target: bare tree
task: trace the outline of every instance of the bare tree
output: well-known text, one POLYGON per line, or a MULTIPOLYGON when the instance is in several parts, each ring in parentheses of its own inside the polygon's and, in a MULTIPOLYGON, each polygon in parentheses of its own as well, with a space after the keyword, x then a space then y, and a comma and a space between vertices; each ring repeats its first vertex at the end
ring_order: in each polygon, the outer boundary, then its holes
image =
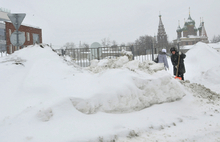
POLYGON ((67 49, 71 49, 75 48, 75 44, 72 42, 68 42, 63 46, 67 49))
POLYGON ((110 47, 117 47, 118 46, 116 41, 114 39, 112 42, 112 46, 110 47))
POLYGON ((216 36, 214 34, 214 36, 211 41, 211 43, 215 43, 220 42, 220 35, 216 36))
POLYGON ((121 43, 120 46, 121 47, 125 47, 125 43, 121 43))
POLYGON ((144 36, 140 36, 139 39, 136 40, 135 43, 136 46, 139 46, 139 48, 147 49, 151 49, 151 45, 153 40, 153 37, 151 36, 146 35, 144 36))
POLYGON ((135 44, 134 42, 129 42, 128 41, 127 46, 131 46, 135 44))
POLYGON ((83 43, 82 48, 83 48, 87 49, 84 51, 89 51, 89 44, 85 43, 83 43))
POLYGON ((87 43, 83 43, 82 47, 85 48, 89 48, 89 44, 87 43))
POLYGON ((141 55, 142 54, 146 54, 146 50, 149 49, 151 49, 153 44, 153 37, 151 36, 146 35, 144 36, 140 36, 139 39, 135 40, 135 42, 134 47, 135 45, 134 51, 135 53, 138 52, 137 54, 141 55))
POLYGON ((111 43, 109 38, 103 38, 101 41, 103 47, 110 47, 110 43, 111 43))

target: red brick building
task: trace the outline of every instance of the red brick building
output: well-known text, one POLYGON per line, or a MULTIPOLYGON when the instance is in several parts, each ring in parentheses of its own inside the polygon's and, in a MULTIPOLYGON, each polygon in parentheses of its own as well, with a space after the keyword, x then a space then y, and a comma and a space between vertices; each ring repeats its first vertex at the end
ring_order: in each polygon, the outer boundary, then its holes
POLYGON ((14 25, 10 22, 5 22, 5 29, 6 43, 7 53, 10 54, 17 50, 18 50, 26 46, 35 44, 36 43, 42 43, 42 30, 40 28, 27 26, 23 25, 20 26, 18 31, 23 32, 24 32, 25 36, 25 41, 23 45, 24 46, 19 47, 13 46, 10 41, 10 37, 13 32, 17 30, 15 29, 14 25))

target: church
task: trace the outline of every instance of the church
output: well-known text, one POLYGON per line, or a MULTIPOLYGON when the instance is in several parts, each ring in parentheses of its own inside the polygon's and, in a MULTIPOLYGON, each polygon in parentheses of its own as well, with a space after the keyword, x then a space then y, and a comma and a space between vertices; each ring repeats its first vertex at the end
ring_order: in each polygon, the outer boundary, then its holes
POLYGON ((180 24, 179 22, 179 24, 176 31, 177 33, 177 39, 173 40, 173 42, 177 44, 179 43, 179 46, 192 45, 193 45, 200 41, 205 43, 209 43, 207 34, 205 28, 203 19, 202 22, 200 17, 200 24, 198 28, 196 28, 195 23, 195 22, 191 17, 190 13, 189 11, 189 16, 187 20, 184 19, 184 25, 181 29, 180 24), (199 32, 199 33, 197 36, 197 32, 199 32))
POLYGON ((157 46, 156 44, 157 47, 160 51, 164 48, 168 50, 167 47, 168 49, 168 43, 167 36, 163 23, 162 24, 161 13, 159 16, 159 23, 157 37, 157 46))

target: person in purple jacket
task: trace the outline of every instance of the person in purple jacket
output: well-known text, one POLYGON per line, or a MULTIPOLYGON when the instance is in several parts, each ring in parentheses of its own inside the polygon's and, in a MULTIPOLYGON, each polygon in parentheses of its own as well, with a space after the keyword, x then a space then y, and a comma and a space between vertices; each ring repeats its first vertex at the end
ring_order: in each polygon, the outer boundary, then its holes
POLYGON ((158 63, 164 63, 165 70, 169 70, 169 66, 167 60, 166 49, 162 49, 162 53, 161 51, 159 51, 158 58, 158 63))

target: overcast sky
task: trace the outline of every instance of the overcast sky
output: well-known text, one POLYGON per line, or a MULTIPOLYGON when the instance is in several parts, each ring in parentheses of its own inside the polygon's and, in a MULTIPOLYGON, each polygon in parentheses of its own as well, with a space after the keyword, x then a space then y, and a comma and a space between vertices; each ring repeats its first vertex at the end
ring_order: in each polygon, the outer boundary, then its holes
POLYGON ((101 42, 101 39, 108 38, 112 41, 115 40, 118 44, 132 42, 139 38, 139 36, 148 35, 152 36, 157 35, 159 22, 159 12, 161 13, 163 22, 169 41, 171 41, 176 38, 176 30, 178 26, 178 20, 180 20, 180 26, 183 27, 184 22, 184 18, 187 19, 189 15, 189 6, 192 19, 196 21, 196 28, 198 28, 200 21, 200 17, 203 17, 207 34, 210 40, 215 35, 220 35, 220 0, 0 0, 1 7, 11 10, 11 13, 26 13, 26 16, 22 24, 40 27, 42 30, 43 43, 47 43, 59 47, 63 46, 66 42, 74 42, 77 46, 80 41, 91 45, 94 42, 101 42))

